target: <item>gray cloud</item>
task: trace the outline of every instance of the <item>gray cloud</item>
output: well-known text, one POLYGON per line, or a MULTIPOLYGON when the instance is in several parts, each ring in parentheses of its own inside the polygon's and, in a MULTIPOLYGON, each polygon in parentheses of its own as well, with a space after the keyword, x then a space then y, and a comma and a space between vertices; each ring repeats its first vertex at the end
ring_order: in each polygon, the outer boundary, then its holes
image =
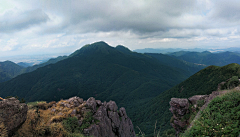
POLYGON ((73 49, 79 48, 79 46, 101 40, 105 40, 111 44, 120 44, 128 46, 132 49, 144 47, 154 47, 185 46, 187 47, 203 45, 207 46, 216 45, 224 46, 224 44, 231 42, 229 45, 234 45, 238 46, 240 35, 240 13, 240 2, 236 0, 146 0, 76 0, 64 1, 54 0, 9 0, 14 4, 16 8, 0 13, 0 46, 5 45, 3 49, 6 51, 17 49, 42 49, 64 47, 74 47, 73 49))
POLYGON ((11 10, 5 13, 4 15, 0 16, 0 29, 1 33, 6 32, 11 32, 18 31, 24 29, 26 29, 34 25, 38 25, 41 23, 47 22, 49 19, 49 18, 42 10, 36 9, 37 10, 20 11, 17 9, 13 10, 11 10))

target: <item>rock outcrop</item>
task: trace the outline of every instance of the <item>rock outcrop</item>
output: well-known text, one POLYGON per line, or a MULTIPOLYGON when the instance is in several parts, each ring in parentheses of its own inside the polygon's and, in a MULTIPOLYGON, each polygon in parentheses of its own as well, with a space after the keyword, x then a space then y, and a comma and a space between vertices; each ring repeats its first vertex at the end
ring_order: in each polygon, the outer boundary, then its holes
POLYGON ((177 134, 180 132, 182 132, 187 125, 188 124, 188 120, 184 120, 184 116, 188 114, 189 114, 189 105, 190 105, 188 100, 187 99, 173 98, 172 98, 170 102, 170 104, 171 108, 169 110, 172 112, 173 116, 171 120, 171 126, 176 130, 177 134))
POLYGON ((52 118, 47 122, 48 124, 49 125, 55 122, 60 122, 70 116, 72 117, 76 117, 78 119, 78 123, 79 127, 84 128, 82 132, 85 136, 104 137, 136 137, 135 132, 133 126, 133 125, 129 117, 127 116, 126 111, 123 107, 118 110, 118 107, 114 101, 104 102, 99 101, 101 100, 96 100, 92 97, 85 101, 82 99, 78 97, 73 97, 71 98, 66 100, 62 100, 58 102, 54 102, 39 104, 37 106, 38 109, 43 109, 41 110, 49 111, 57 117, 52 118), (88 120, 91 119, 91 121, 88 120))
POLYGON ((197 110, 198 109, 202 107, 202 106, 207 100, 209 96, 207 95, 196 95, 186 99, 187 98, 180 99, 182 98, 172 98, 170 102, 169 102, 171 107, 170 108, 169 110, 172 112, 173 116, 171 119, 171 126, 176 130, 176 134, 178 134, 181 132, 182 132, 189 126, 190 122, 189 120, 191 116, 190 113, 196 112, 197 110), (202 101, 203 103, 201 104, 198 102, 202 101))
POLYGON ((213 91, 210 95, 196 95, 189 98, 188 99, 184 98, 171 98, 171 101, 169 102, 170 106, 170 109, 169 109, 173 115, 170 121, 171 126, 176 130, 176 136, 181 132, 185 131, 187 128, 192 126, 192 124, 190 120, 191 119, 193 120, 199 118, 200 114, 200 111, 198 110, 202 110, 201 111, 207 107, 207 106, 211 101, 213 99, 217 96, 225 93, 229 91, 223 89, 240 89, 239 84, 240 84, 240 80, 237 76, 233 76, 233 77, 225 81, 218 84, 217 91, 213 91), (192 116, 193 113, 195 113, 195 117, 192 116))
POLYGON ((27 105, 24 103, 20 103, 19 100, 13 97, 12 98, 6 99, 5 99, 2 101, 0 101, 0 122, 1 128, 0 130, 3 130, 7 132, 6 134, 11 135, 20 125, 24 123, 27 117, 27 113, 28 109, 27 105))
POLYGON ((99 101, 95 101, 94 98, 89 98, 86 103, 87 107, 93 108, 92 109, 94 113, 93 117, 101 122, 91 125, 90 127, 84 130, 84 132, 85 134, 94 136, 99 137, 111 136, 112 137, 134 137, 135 135, 133 125, 129 117, 127 116, 125 108, 120 108, 118 112, 118 108, 115 102, 113 101, 109 101, 107 104, 106 102, 102 103, 99 101), (96 110, 95 108, 97 107, 98 109, 96 110))
MULTIPOLYGON (((171 125, 175 130, 177 135, 178 134, 181 132, 183 132, 188 128, 192 126, 190 119, 192 117, 191 114, 195 113, 195 117, 191 119, 193 120, 199 118, 200 114, 201 111, 207 107, 207 106, 211 101, 213 99, 219 95, 221 95, 227 92, 228 92, 228 90, 225 90, 221 91, 214 91, 209 95, 196 95, 189 98, 188 99, 184 98, 172 98, 170 102, 170 109, 168 109, 172 112, 173 116, 171 119, 171 125)), ((237 86, 236 88, 238 88, 237 86)))

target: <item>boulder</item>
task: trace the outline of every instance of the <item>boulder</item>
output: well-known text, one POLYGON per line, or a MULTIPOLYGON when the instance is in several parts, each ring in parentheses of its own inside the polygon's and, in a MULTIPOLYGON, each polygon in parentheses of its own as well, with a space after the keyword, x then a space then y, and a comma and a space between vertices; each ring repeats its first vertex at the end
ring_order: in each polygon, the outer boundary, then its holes
POLYGON ((169 109, 174 115, 178 116, 178 115, 182 116, 186 114, 187 112, 188 114, 189 104, 189 103, 187 99, 173 98, 171 98, 170 104, 171 108, 169 109))
POLYGON ((193 96, 187 99, 191 102, 190 103, 194 105, 198 103, 197 102, 200 100, 202 100, 206 101, 206 99, 210 96, 208 95, 197 95, 193 96))
POLYGON ((7 128, 6 129, 8 133, 7 134, 11 136, 15 130, 17 130, 25 121, 27 117, 27 113, 28 109, 27 105, 24 103, 20 103, 19 100, 13 97, 12 98, 6 99, 2 101, 0 101, 0 124, 5 126, 3 127, 7 128))

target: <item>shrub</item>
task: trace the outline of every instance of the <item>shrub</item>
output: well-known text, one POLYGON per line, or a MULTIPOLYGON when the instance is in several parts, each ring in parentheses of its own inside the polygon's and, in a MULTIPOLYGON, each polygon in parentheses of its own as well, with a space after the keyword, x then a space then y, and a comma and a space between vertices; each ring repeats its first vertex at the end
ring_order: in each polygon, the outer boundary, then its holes
POLYGON ((205 101, 203 100, 198 100, 197 103, 197 107, 202 107, 205 103, 205 101))
POLYGON ((99 122, 99 121, 93 118, 93 114, 90 110, 90 112, 87 112, 82 122, 82 124, 80 128, 81 132, 83 132, 83 130, 87 128, 92 124, 99 122))
POLYGON ((238 86, 240 83, 238 77, 239 76, 233 76, 231 79, 221 86, 221 90, 227 89, 231 89, 238 86))
POLYGON ((182 136, 237 136, 239 135, 240 125, 240 92, 238 91, 231 91, 231 92, 224 94, 226 95, 219 96, 215 98, 209 103, 208 107, 201 112, 201 117, 195 121, 192 127, 193 128, 188 129, 182 136))
POLYGON ((80 127, 78 123, 78 119, 75 117, 68 117, 68 118, 62 121, 64 127, 68 132, 73 133, 80 133, 81 129, 80 131, 80 127))

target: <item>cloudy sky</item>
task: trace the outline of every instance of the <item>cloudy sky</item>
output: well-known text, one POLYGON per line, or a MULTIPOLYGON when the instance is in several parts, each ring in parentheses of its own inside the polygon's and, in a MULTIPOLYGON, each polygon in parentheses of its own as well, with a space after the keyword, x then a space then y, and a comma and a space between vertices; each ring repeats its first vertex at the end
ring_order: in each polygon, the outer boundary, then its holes
POLYGON ((132 50, 144 48, 175 48, 179 47, 184 48, 213 48, 236 47, 240 46, 240 0, 0 0, 0 56, 35 54, 61 53, 70 53, 86 44, 98 41, 104 41, 112 46, 123 45, 132 50))

